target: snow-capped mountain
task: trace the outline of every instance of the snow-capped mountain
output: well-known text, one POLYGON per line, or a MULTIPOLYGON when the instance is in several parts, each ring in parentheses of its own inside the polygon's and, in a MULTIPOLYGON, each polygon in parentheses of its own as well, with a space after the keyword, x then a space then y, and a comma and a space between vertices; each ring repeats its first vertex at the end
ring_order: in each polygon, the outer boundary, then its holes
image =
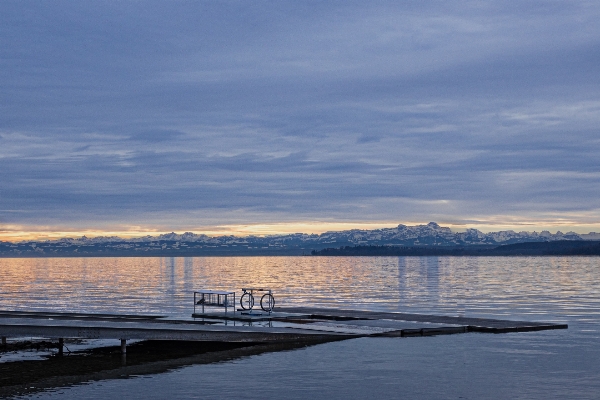
POLYGON ((507 231, 484 233, 476 229, 468 229, 464 232, 453 232, 449 227, 442 227, 433 221, 428 224, 413 226, 399 225, 395 228, 389 228, 374 230, 356 230, 337 232, 328 232, 318 236, 316 242, 321 243, 327 240, 338 242, 347 242, 357 245, 423 245, 452 246, 475 245, 495 245, 537 241, 574 240, 594 240, 596 234, 580 235, 574 232, 563 233, 559 231, 555 234, 545 231, 540 233, 507 231))
POLYGON ((430 245, 445 246, 468 245, 494 245, 538 241, 573 240, 600 240, 600 233, 579 234, 572 232, 563 233, 559 231, 554 234, 547 231, 538 232, 516 232, 511 230, 487 233, 482 232, 476 229, 468 229, 464 232, 453 232, 449 227, 442 227, 433 221, 425 225, 408 226, 401 224, 394 228, 386 228, 371 230, 362 230, 356 229, 344 231, 332 231, 319 234, 305 234, 301 233, 261 237, 257 236, 238 237, 229 235, 219 236, 210 236, 188 232, 178 234, 173 232, 154 236, 149 235, 137 238, 125 239, 114 236, 89 238, 84 236, 80 238, 66 238, 49 241, 43 243, 86 244, 95 244, 125 242, 136 243, 169 242, 194 243, 202 243, 218 245, 247 245, 258 244, 276 246, 303 243, 307 244, 370 245, 430 245))
POLYGON ((320 234, 306 234, 300 233, 262 237, 256 236, 237 237, 229 235, 221 236, 210 236, 188 232, 178 234, 173 232, 154 236, 149 235, 137 238, 125 239, 113 236, 88 238, 84 236, 79 238, 66 238, 50 241, 31 241, 15 243, 0 242, 0 257, 116 256, 138 256, 167 255, 171 256, 220 255, 255 255, 259 254, 300 255, 330 248, 361 246, 415 246, 431 248, 468 248, 475 246, 495 247, 500 245, 530 242, 548 242, 564 240, 600 240, 600 234, 592 232, 588 234, 567 233, 557 232, 553 234, 547 231, 539 232, 516 232, 511 230, 487 233, 474 229, 468 229, 463 232, 453 232, 449 227, 442 227, 433 221, 425 225, 408 226, 400 224, 396 227, 371 230, 361 230, 333 231, 320 234))

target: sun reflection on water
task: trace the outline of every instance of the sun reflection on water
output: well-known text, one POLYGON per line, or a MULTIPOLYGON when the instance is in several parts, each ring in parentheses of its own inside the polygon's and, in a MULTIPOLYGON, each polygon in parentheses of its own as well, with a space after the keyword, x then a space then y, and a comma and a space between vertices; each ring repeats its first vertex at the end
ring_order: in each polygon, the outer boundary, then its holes
POLYGON ((573 257, 282 257, 220 257, 172 258, 84 258, 0 259, 0 292, 3 309, 26 310, 51 310, 89 312, 149 313, 189 316, 192 309, 192 292, 197 289, 233 290, 241 294, 241 287, 263 287, 274 289, 278 306, 306 306, 350 308, 474 316, 499 316, 526 319, 557 319, 576 318, 585 321, 600 315, 600 282, 597 258, 573 257))

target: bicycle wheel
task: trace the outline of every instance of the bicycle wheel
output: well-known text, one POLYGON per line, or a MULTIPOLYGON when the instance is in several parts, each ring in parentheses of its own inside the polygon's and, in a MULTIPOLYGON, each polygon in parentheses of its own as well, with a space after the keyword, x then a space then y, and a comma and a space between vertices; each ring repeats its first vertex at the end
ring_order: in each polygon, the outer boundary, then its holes
POLYGON ((271 294, 267 293, 261 297, 260 304, 262 309, 267 312, 271 312, 273 310, 275 303, 274 297, 271 294))
POLYGON ((254 298, 252 294, 247 292, 241 296, 240 301, 240 305, 242 309, 246 310, 250 310, 253 308, 254 304, 254 298))

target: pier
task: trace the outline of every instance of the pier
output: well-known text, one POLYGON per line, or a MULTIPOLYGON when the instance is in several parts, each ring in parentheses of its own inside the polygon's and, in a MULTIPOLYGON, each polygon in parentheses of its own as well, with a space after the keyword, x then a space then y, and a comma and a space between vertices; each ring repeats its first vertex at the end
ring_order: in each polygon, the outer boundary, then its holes
POLYGON ((272 312, 248 311, 195 313, 187 318, 176 318, 160 315, 93 314, 87 313, 0 311, 0 335, 4 349, 8 339, 35 337, 52 339, 58 352, 44 360, 0 364, 0 397, 34 393, 39 390, 91 381, 158 373, 188 365, 225 361, 268 352, 297 349, 316 344, 361 337, 406 337, 460 334, 471 332, 492 333, 523 332, 569 328, 566 324, 415 314, 320 308, 297 307, 293 308, 275 308, 272 312), (70 353, 64 357, 63 346, 71 339, 114 339, 114 346, 70 353))
POLYGON ((121 349, 125 354, 127 340, 167 340, 254 343, 279 343, 305 341, 322 341, 371 336, 400 337, 466 333, 470 332, 491 333, 525 332, 555 329, 567 329, 568 325, 545 322, 514 321, 493 319, 352 310, 298 307, 294 308, 277 308, 273 313, 257 312, 231 312, 195 313, 188 319, 156 315, 132 315, 11 311, 0 311, 0 335, 4 344, 7 337, 40 337, 58 339, 60 344, 63 338, 98 339, 120 339, 121 349))

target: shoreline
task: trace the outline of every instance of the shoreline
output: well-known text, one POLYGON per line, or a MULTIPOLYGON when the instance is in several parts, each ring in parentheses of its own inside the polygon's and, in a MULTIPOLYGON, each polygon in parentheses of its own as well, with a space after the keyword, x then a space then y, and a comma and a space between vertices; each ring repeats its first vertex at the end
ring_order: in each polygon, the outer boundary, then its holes
POLYGON ((304 256, 445 256, 466 257, 477 256, 492 257, 515 256, 600 256, 600 241, 582 240, 563 240, 544 242, 529 242, 499 245, 495 244, 485 245, 459 245, 453 246, 431 245, 340 245, 333 247, 316 249, 298 248, 258 249, 220 249, 216 250, 200 249, 168 249, 164 250, 145 247, 134 249, 115 250, 104 247, 89 248, 82 251, 49 246, 26 250, 13 249, 9 250, 0 248, 0 258, 67 258, 98 257, 102 258, 127 257, 247 257, 289 256, 291 257, 304 256))

